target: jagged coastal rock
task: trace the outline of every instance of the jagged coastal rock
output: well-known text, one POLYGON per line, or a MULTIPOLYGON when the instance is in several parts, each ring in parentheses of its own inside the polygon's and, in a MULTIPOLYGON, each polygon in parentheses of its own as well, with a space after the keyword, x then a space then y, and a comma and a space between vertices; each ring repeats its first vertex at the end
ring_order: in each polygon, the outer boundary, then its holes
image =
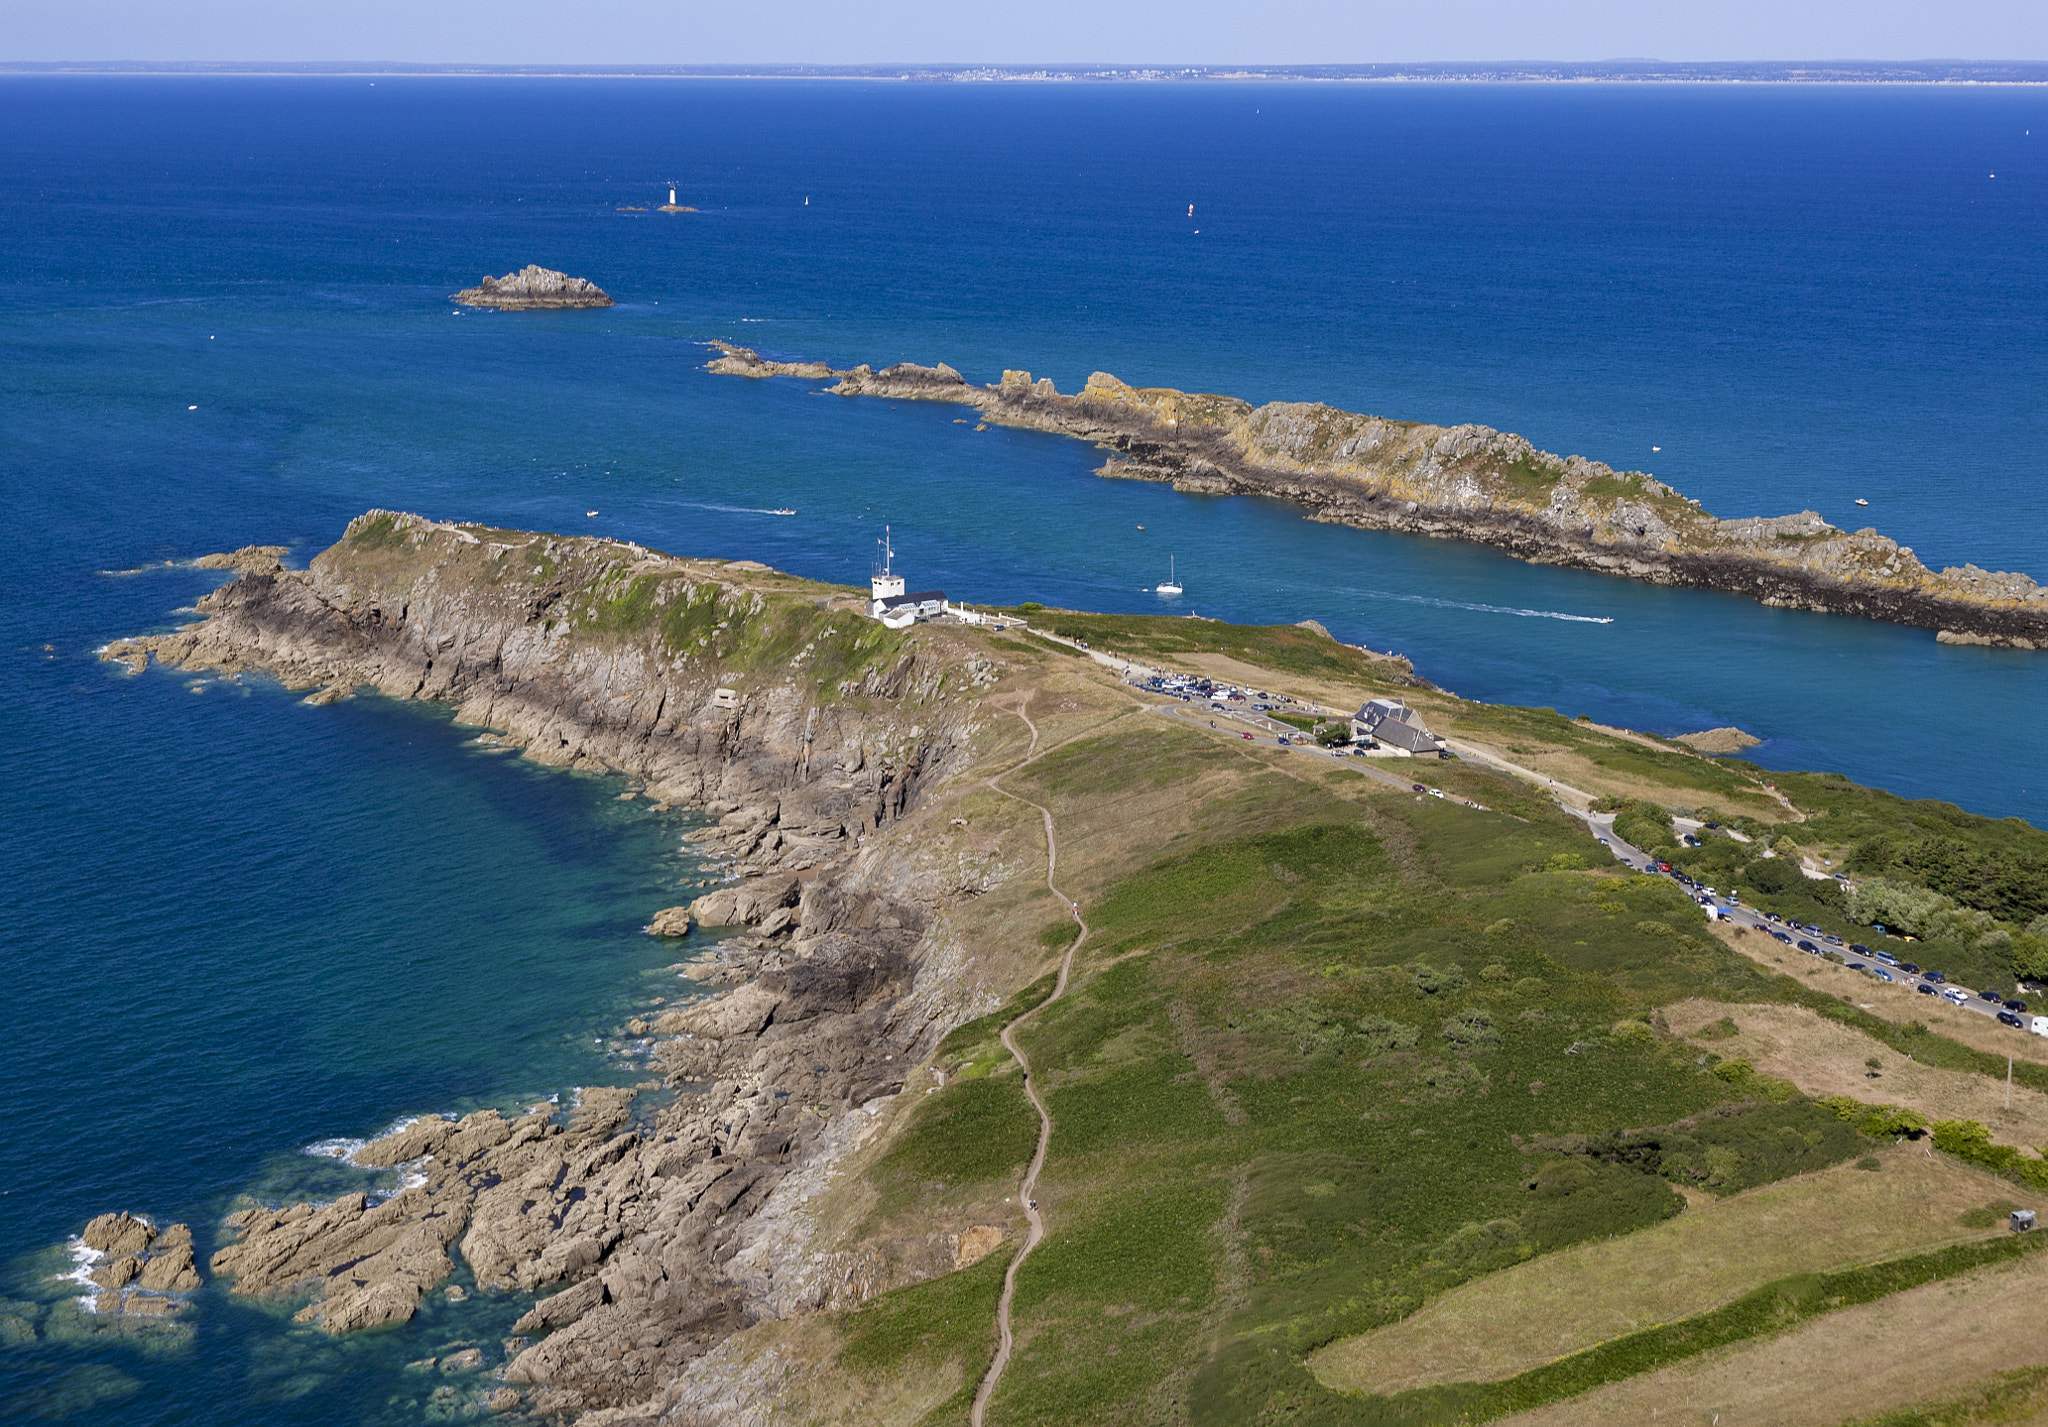
MULTIPOLYGON (((537 1336, 504 1369, 534 1411, 549 1414, 648 1403, 716 1343, 757 1319, 855 1303, 989 1249, 1011 1228, 932 1220, 928 1234, 885 1264, 812 1243, 804 1203, 873 1133, 910 1072, 949 1030, 996 1003, 947 918, 1035 855, 974 851, 917 823, 922 795, 972 765, 992 728, 1021 739, 1015 718, 983 705, 997 669, 970 631, 885 629, 840 593, 740 562, 681 560, 621 541, 531 534, 373 510, 303 569, 246 574, 204 598, 202 623, 109 647, 106 657, 191 668, 268 670, 298 689, 369 686, 395 697, 440 700, 545 764, 634 775, 653 799, 700 808, 719 820, 689 838, 733 880, 664 920, 746 928, 689 969, 693 980, 731 988, 627 1028, 661 1037, 649 1052, 676 1098, 643 1120, 629 1115, 635 1090, 588 1089, 565 1124, 554 1108, 416 1120, 356 1152, 360 1167, 405 1170, 410 1186, 378 1203, 365 1196, 238 1212, 212 1265, 241 1294, 314 1293, 299 1317, 336 1333, 409 1319, 463 1257, 481 1287, 545 1292, 516 1331, 537 1336)), ((131 1229, 97 1229, 111 1243, 131 1229)))
POLYGON ((831 382, 834 394, 952 402, 976 408, 984 422, 1049 431, 1091 441, 1111 454, 1100 475, 1165 482, 1190 493, 1267 495, 1295 501, 1329 522, 1482 542, 1528 561, 1594 570, 1662 584, 1738 593, 1770 606, 1858 616, 1934 629, 1943 643, 2048 649, 2048 590, 2026 575, 1985 571, 1973 565, 1930 571, 1905 547, 1869 528, 1845 533, 1811 511, 1771 518, 1720 519, 1650 475, 1540 451, 1518 436, 1475 425, 1444 427, 1348 413, 1320 403, 1276 402, 1257 407, 1232 397, 1136 388, 1099 371, 1073 396, 1024 371, 1005 371, 999 383, 976 387, 951 367, 902 363, 882 369, 768 361, 748 349, 716 341, 712 372, 752 377, 787 376, 831 382))
POLYGON ((189 1226, 176 1223, 159 1230, 147 1219, 124 1212, 109 1212, 96 1217, 83 1228, 79 1241, 86 1253, 85 1276, 99 1291, 91 1301, 92 1312, 106 1317, 161 1318, 177 1313, 184 1305, 184 1296, 200 1287, 189 1226))
POLYGON ((587 279, 573 278, 562 272, 529 264, 520 270, 501 277, 484 276, 478 286, 452 294, 451 300, 465 305, 510 310, 584 308, 601 308, 615 305, 609 295, 587 279))
POLYGON ((660 937, 680 937, 689 935, 693 925, 689 907, 684 906, 664 908, 655 914, 646 927, 647 934, 660 937))
POLYGON ((229 552, 207 554, 193 561, 195 568, 231 570, 241 574, 272 573, 281 568, 282 557, 288 552, 288 547, 280 545, 251 545, 229 552))
POLYGON ((1677 735, 1674 741, 1690 747, 1696 751, 1713 755, 1722 755, 1738 753, 1760 744, 1762 740, 1740 729, 1732 727, 1721 727, 1694 733, 1677 735))

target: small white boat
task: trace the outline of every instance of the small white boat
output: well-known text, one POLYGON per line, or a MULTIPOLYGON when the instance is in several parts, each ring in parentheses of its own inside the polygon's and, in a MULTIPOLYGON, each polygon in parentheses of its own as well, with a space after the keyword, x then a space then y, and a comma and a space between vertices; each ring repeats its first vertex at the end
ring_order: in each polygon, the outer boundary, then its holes
POLYGON ((1860 507, 1867 507, 1869 504, 1868 500, 1863 498, 1857 498, 1854 503, 1860 507))
POLYGON ((779 508, 768 512, 777 516, 794 516, 798 513, 795 509, 789 508, 779 508))
POLYGON ((1183 593, 1183 587, 1177 580, 1177 574, 1174 564, 1174 557, 1170 556, 1170 566, 1169 581, 1158 584, 1155 588, 1155 592, 1161 595, 1179 595, 1183 593))
POLYGON ((586 518, 595 518, 601 513, 596 510, 586 511, 586 518))

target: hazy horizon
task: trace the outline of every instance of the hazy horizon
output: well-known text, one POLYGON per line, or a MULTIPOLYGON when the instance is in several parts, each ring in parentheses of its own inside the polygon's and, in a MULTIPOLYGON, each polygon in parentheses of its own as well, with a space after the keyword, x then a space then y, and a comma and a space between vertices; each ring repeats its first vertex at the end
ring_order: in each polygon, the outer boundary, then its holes
POLYGON ((1967 0, 1937 9, 1897 0, 1732 0, 1715 7, 1647 7, 1624 0, 1583 0, 1532 6, 1520 0, 1449 0, 1424 12, 1386 0, 1279 0, 1257 8, 1211 0, 1143 0, 1108 6, 1088 0, 1048 0, 1027 9, 910 0, 861 11, 819 0, 794 0, 772 9, 644 0, 591 0, 570 19, 540 0, 452 0, 427 8, 402 0, 310 0, 284 7, 262 0, 81 0, 59 7, 0 0, 0 64, 200 63, 647 66, 1181 67, 1639 63, 1676 64, 2012 63, 2024 56, 2048 57, 2048 7, 2011 0, 1967 0))

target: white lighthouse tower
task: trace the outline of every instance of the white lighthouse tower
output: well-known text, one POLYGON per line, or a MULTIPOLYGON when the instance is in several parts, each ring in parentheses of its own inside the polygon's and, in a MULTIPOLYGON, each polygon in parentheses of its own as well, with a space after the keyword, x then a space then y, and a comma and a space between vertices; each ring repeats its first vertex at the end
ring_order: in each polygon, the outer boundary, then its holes
POLYGON ((880 568, 871 575, 871 597, 870 616, 879 619, 883 616, 885 600, 903 597, 906 588, 904 578, 893 574, 893 549, 890 527, 885 526, 885 536, 882 542, 880 568))
POLYGON ((672 207, 677 206, 676 188, 671 187, 669 193, 669 205, 672 207))

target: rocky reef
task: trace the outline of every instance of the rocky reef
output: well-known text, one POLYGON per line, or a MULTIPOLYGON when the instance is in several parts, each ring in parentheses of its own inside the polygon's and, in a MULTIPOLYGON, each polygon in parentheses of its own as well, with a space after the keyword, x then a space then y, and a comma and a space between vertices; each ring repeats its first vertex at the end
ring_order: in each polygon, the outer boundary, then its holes
MULTIPOLYGON (((996 717, 981 700, 997 676, 982 647, 962 630, 889 630, 857 613, 858 599, 749 564, 676 559, 626 542, 530 534, 372 510, 302 571, 259 564, 201 601, 205 620, 170 634, 110 644, 104 656, 128 665, 270 671, 293 687, 442 701, 544 764, 635 774, 655 797, 716 819, 689 839, 731 879, 687 908, 668 908, 650 930, 675 936, 696 923, 736 929, 690 969, 694 980, 731 989, 627 1028, 661 1040, 652 1052, 677 1098, 647 1120, 629 1117, 635 1090, 588 1090, 566 1121, 549 1105, 510 1119, 493 1112, 416 1121, 355 1154, 364 1168, 405 1167, 408 1186, 392 1196, 239 1211, 212 1266, 242 1294, 312 1293, 300 1316, 335 1333, 408 1319, 462 1255, 483 1287, 545 1292, 517 1331, 540 1337, 506 1368, 536 1411, 557 1412, 642 1403, 715 1342, 756 1319, 853 1302, 890 1285, 886 1275, 810 1247, 803 1205, 838 1160, 871 1138, 906 1074, 948 1030, 991 1003, 947 928, 948 911, 999 875, 925 855, 903 825, 934 785, 970 766, 996 717)), ((942 1267, 963 1253, 956 1227, 935 1226, 928 1258, 942 1267)))
POLYGON ((583 278, 573 278, 562 272, 530 264, 503 277, 484 276, 478 286, 451 294, 451 300, 465 305, 510 310, 581 308, 602 308, 614 305, 612 298, 596 285, 583 278))
POLYGON ((1770 518, 1720 519, 1650 475, 1540 451, 1522 437, 1476 425, 1445 427, 1356 414, 1318 403, 1276 402, 1257 407, 1238 398, 1134 387, 1098 371, 1072 396, 1025 371, 1005 371, 999 383, 977 387, 948 365, 834 368, 819 362, 770 362, 749 349, 717 342, 709 371, 750 377, 789 376, 832 382, 835 394, 952 402, 976 408, 985 422, 1054 432, 1093 442, 1110 454, 1101 476, 1164 482, 1189 493, 1266 495, 1294 501, 1330 522, 1481 542, 1528 561, 1594 570, 1658 584, 1724 591, 1772 606, 1862 617, 1934 629, 1945 643, 2048 649, 2048 589, 2027 576, 1964 566, 1934 571, 1874 528, 1843 532, 1812 511, 1770 518))

